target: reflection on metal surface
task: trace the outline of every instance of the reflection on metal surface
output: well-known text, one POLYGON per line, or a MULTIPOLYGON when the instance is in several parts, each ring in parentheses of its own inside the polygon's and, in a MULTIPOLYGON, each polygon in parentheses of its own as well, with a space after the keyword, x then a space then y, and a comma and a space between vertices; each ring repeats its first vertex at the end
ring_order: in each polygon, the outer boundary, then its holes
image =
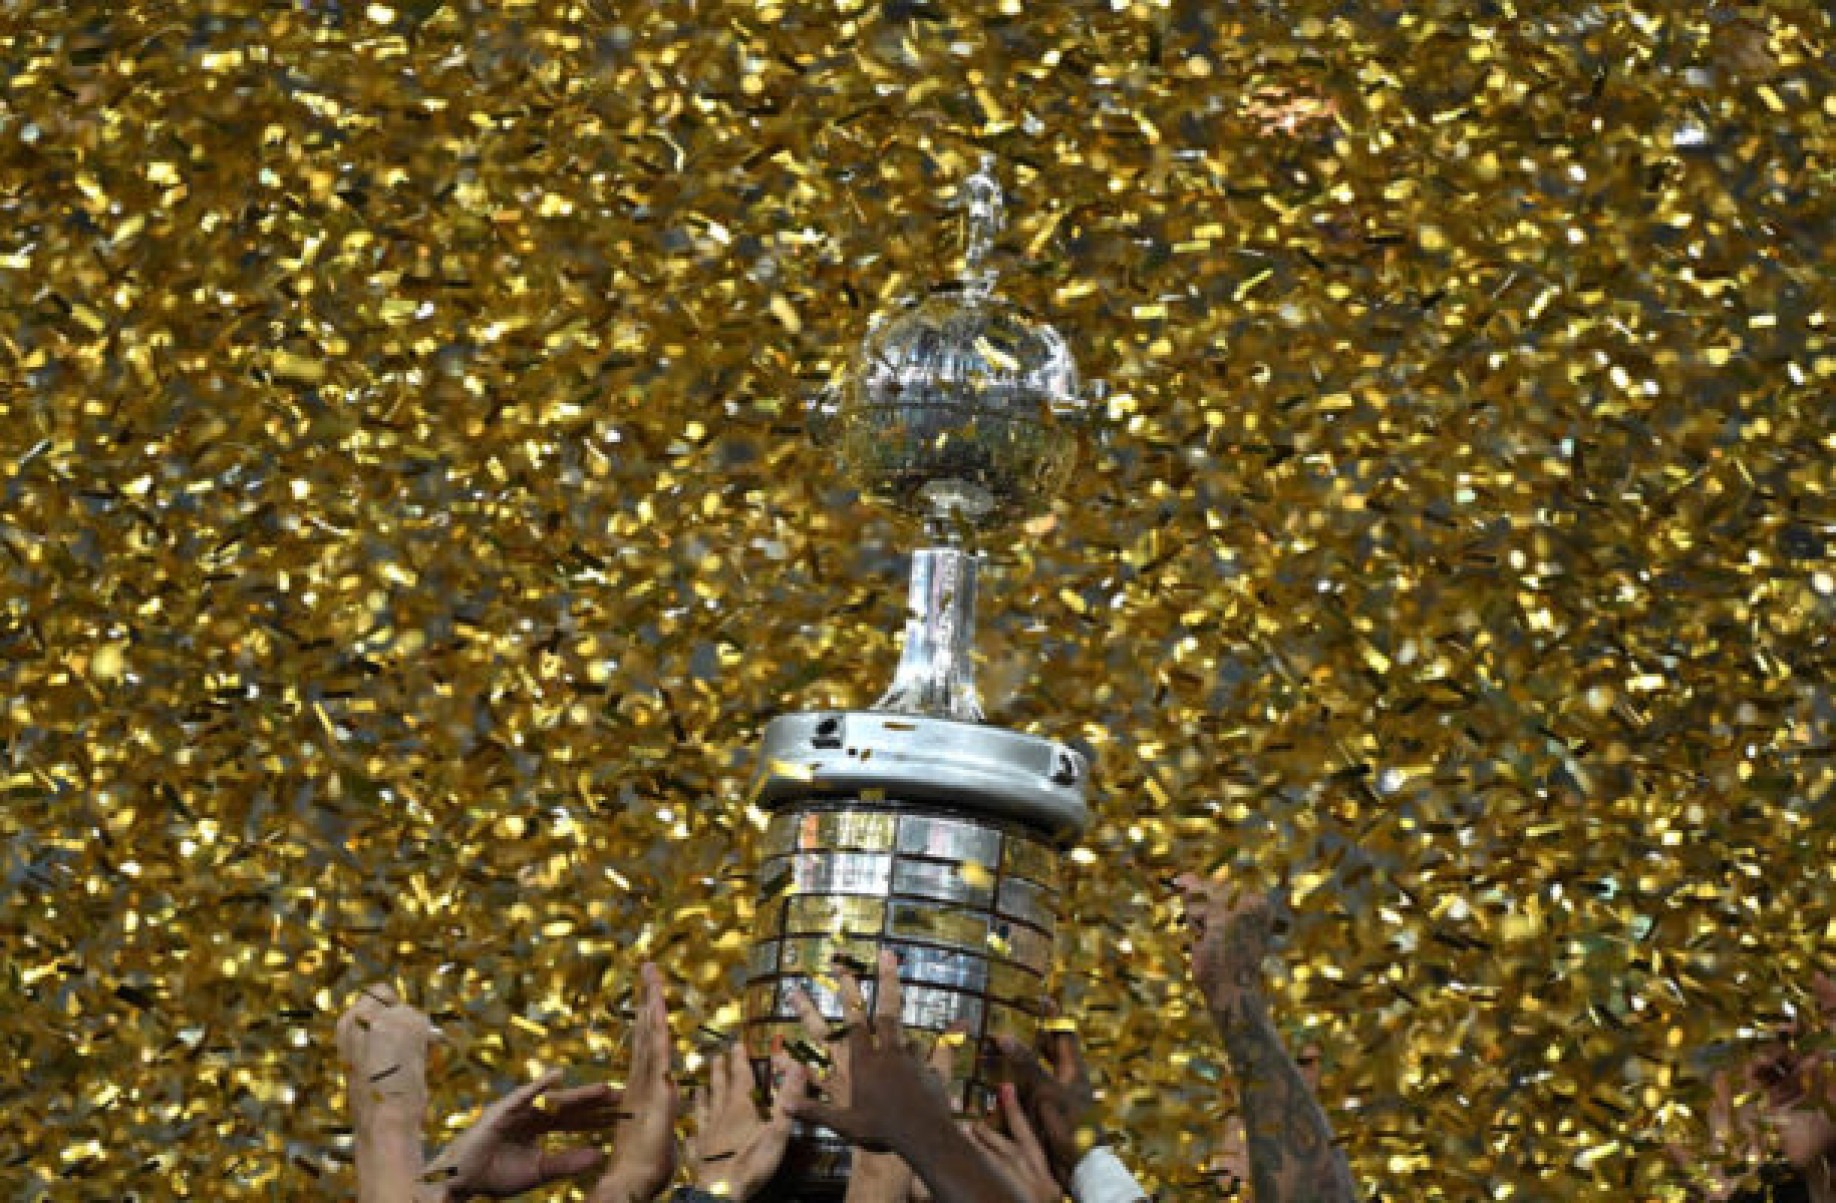
POLYGON ((1050 932, 1055 924, 1056 914, 1051 893, 1041 886, 1019 878, 1009 878, 1001 881, 999 897, 996 908, 1001 914, 1024 921, 1050 932))
POLYGON ((1048 844, 1034 840, 1011 840, 1006 843, 1002 868, 1005 874, 1034 881, 1053 889, 1059 886, 1059 863, 1057 854, 1048 844))
POLYGON ((767 853, 824 847, 883 851, 889 828, 869 822, 863 831, 825 830, 834 820, 812 802, 862 797, 871 793, 918 807, 1018 822, 1033 830, 1042 844, 1053 845, 1083 829, 1090 817, 1082 795, 1089 767, 1082 754, 1062 743, 996 727, 923 716, 904 716, 870 712, 817 712, 779 716, 766 725, 753 792, 757 804, 792 817, 768 832, 767 853))
POLYGON ((955 285, 940 289, 889 319, 877 314, 857 350, 848 381, 824 413, 824 425, 838 433, 837 450, 846 472, 864 494, 941 531, 959 522, 987 530, 1042 512, 1062 484, 1075 456, 1074 425, 1084 412, 1078 371, 1067 341, 1051 325, 1033 318, 994 292, 995 276, 987 257, 1004 222, 1004 202, 990 163, 986 163, 961 189, 966 225, 964 270, 955 285))
POLYGON ((881 853, 828 852, 806 852, 793 855, 786 864, 792 874, 791 891, 797 894, 854 893, 881 895, 887 893, 892 879, 892 856, 881 853))
POLYGON ((972 652, 977 563, 975 554, 951 547, 925 548, 913 553, 908 598, 908 615, 903 634, 901 656, 890 688, 873 706, 876 711, 941 717, 968 723, 981 723, 985 718, 975 684, 972 652))
POLYGON ((996 828, 960 820, 909 815, 899 824, 898 851, 904 854, 915 854, 962 863, 967 862, 985 866, 999 863, 1001 834, 996 828))
MULTIPOLYGON (((964 1028, 962 1098, 972 1107, 992 1096, 974 1052, 988 1039, 1004 1033, 1031 1041, 1041 1015, 1057 902, 1055 856, 1050 844, 1019 825, 896 803, 826 800, 773 818, 765 840, 773 852, 760 865, 762 939, 749 965, 745 1003, 749 1020, 747 1046, 755 1058, 764 1056, 773 1035, 804 1040, 791 999, 801 989, 831 1023, 843 1019, 836 974, 845 966, 860 975, 868 1006, 873 996, 872 972, 881 946, 896 951, 904 993, 901 1022, 918 1037, 964 1028)), ((831 1135, 806 1131, 801 1156, 845 1168, 845 1147, 831 1135)), ((840 1178, 823 1187, 809 1177, 802 1197, 827 1197, 839 1191, 840 1178)))
POLYGON ((827 895, 806 895, 789 898, 784 904, 784 930, 788 935, 833 933, 837 935, 870 933, 884 930, 887 903, 883 898, 827 895))
POLYGON ((900 859, 892 878, 892 892, 902 895, 914 895, 977 908, 988 908, 992 897, 992 876, 980 868, 970 871, 977 879, 972 881, 961 863, 900 859))

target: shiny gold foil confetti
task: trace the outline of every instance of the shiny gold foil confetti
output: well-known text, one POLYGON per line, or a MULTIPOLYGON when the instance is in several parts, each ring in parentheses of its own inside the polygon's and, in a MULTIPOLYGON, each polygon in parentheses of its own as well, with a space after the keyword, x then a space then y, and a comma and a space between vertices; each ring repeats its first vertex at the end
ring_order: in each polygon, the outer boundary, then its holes
POLYGON ((1172 1198, 1204 1196, 1229 1105, 1220 1052, 1186 979, 1168 876, 1226 866, 1295 899, 1275 1006, 1286 1029, 1323 1050, 1323 1098, 1359 1175, 1392 1199, 1675 1199, 1708 1169, 1707 1082, 1832 966, 1832 408, 1832 25, 1818 5, 1111 4, 1107 6, 302 2, 0 6, 0 873, 0 1031, 9 1060, 5 1198, 303 1198, 352 1193, 331 1023, 358 984, 391 978, 449 1034, 434 1101, 456 1115, 542 1064, 615 1075, 636 962, 655 957, 672 973, 683 1040, 737 998, 762 827, 746 813, 751 743, 773 712, 868 703, 891 670, 907 535, 853 502, 801 420, 877 306, 953 272, 945 204, 982 150, 999 155, 1016 223, 1001 249, 1004 287, 1070 335, 1093 387, 1082 467, 1051 517, 994 552, 984 605, 985 687, 1000 722, 1086 741, 1098 756, 1098 820, 1065 866, 1058 977, 1133 1163, 1172 1198))

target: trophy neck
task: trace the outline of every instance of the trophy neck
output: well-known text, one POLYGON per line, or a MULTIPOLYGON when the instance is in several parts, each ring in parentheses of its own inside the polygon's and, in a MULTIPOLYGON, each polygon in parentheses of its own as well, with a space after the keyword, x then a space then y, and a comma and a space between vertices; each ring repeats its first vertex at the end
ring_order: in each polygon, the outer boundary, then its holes
POLYGON ((976 723, 985 721, 975 684, 972 657, 977 556, 958 547, 932 546, 913 553, 906 622, 901 657, 890 689, 872 708, 877 711, 926 716, 976 723))

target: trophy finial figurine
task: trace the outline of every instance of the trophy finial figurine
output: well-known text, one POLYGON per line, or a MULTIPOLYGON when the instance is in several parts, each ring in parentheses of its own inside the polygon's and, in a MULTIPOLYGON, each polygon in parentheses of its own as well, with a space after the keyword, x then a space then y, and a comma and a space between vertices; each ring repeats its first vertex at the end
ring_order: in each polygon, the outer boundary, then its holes
MULTIPOLYGON (((977 557, 971 541, 1044 512, 1069 471, 1075 445, 1066 421, 1081 410, 1077 369, 1063 337, 1000 297, 989 261, 1005 208, 989 158, 958 190, 966 224, 962 275, 889 319, 877 316, 860 344, 831 421, 842 466, 864 496, 914 521, 925 543, 914 553, 902 652, 891 687, 869 710, 789 714, 766 725, 754 795, 771 813, 759 869, 761 930, 749 965, 746 1001, 748 1047, 761 1059, 775 1034, 793 1040, 800 1030, 788 995, 800 987, 834 1020, 841 1016, 838 998, 818 980, 838 961, 871 967, 884 946, 900 955, 906 1027, 930 1034, 962 1024, 978 1043, 1005 1034, 1030 1042, 1042 1011, 1057 913, 1059 849, 1087 825, 1084 758, 1064 744, 986 724, 971 665, 977 557)), ((771 1192, 776 1199, 840 1200, 850 1164, 846 1143, 820 1130, 800 1133, 771 1192)), ((992 1085, 976 1076, 965 1085, 965 1105, 985 1108, 992 1085)))
POLYGON ((965 290, 986 293, 993 285, 993 273, 983 266, 1005 221, 1003 194, 994 173, 994 157, 984 153, 978 171, 964 182, 959 202, 965 216, 964 259, 962 279, 965 290))

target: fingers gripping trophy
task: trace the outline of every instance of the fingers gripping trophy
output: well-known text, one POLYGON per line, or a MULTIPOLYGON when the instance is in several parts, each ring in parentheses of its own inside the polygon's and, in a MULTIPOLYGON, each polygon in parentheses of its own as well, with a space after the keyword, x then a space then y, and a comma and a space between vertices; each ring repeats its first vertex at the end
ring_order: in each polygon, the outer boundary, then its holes
MULTIPOLYGON (((1081 411, 1077 368, 1061 335, 999 298, 987 259, 1002 221, 1003 197, 987 159, 960 188, 966 230, 963 275, 892 317, 876 316, 861 344, 829 423, 848 473, 864 495, 920 523, 925 544, 914 552, 902 653, 890 688, 870 710, 795 713, 771 720, 763 734, 754 798, 772 814, 759 870, 761 934, 751 953, 746 1001, 748 1045, 756 1063, 764 1064, 775 1036, 791 1045, 806 1037, 793 999, 805 991, 832 1023, 843 1020, 837 968, 870 975, 882 948, 898 957, 903 1023, 914 1036, 964 1030, 969 1050, 1007 1034, 1031 1045, 1042 1011, 1057 910, 1060 850, 1087 825, 1085 758, 1064 744, 987 724, 975 687, 972 652, 977 555, 969 540, 1044 511, 1070 469, 1075 444, 1068 423, 1081 411)), ((849 1180, 849 1149, 833 1132, 801 1131, 770 1194, 777 1199, 839 1200, 849 1180)), ((978 1056, 961 1087, 963 1107, 983 1111, 994 1097, 978 1056)))

